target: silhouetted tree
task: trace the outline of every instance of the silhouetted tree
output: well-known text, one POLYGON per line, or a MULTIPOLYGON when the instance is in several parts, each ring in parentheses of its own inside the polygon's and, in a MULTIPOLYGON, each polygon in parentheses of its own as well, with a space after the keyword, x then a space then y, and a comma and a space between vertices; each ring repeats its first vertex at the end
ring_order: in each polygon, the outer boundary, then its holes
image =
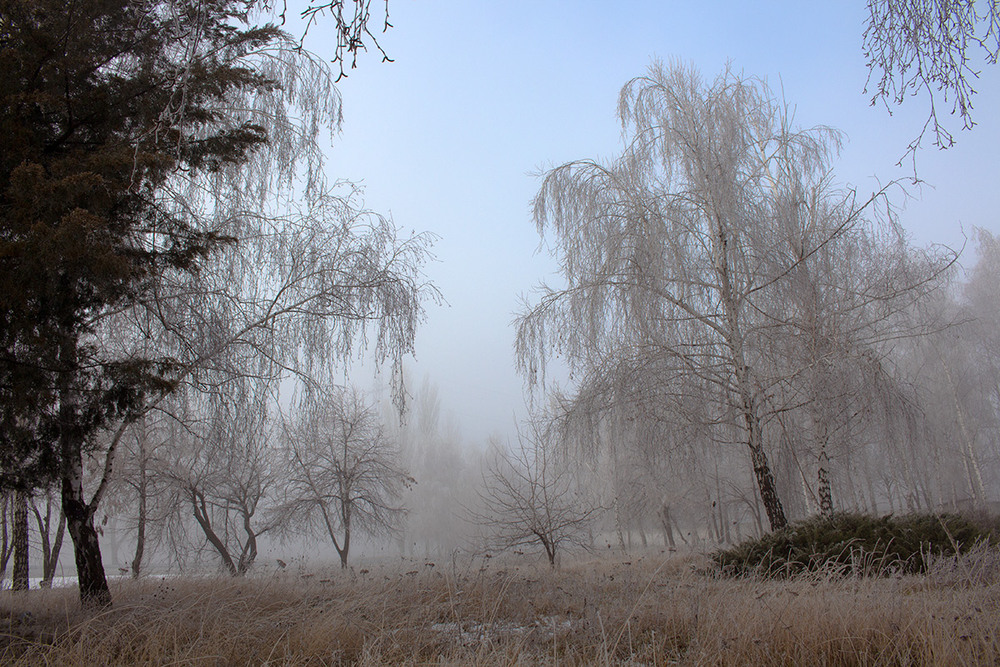
POLYGON ((353 537, 359 532, 371 535, 390 533, 398 529, 404 510, 398 503, 401 492, 415 481, 400 467, 398 446, 389 440, 383 427, 377 405, 354 388, 317 389, 303 397, 285 428, 287 470, 282 483, 284 495, 281 511, 289 525, 304 525, 326 533, 338 554, 342 567, 347 567, 353 537))
POLYGON ((572 546, 589 547, 589 530, 599 510, 594 498, 583 486, 569 463, 569 459, 559 453, 554 431, 546 418, 537 414, 518 429, 518 443, 513 449, 493 441, 483 473, 483 484, 479 494, 479 509, 472 513, 471 519, 486 530, 487 543, 490 548, 509 549, 525 546, 541 546, 551 567, 555 567, 557 557, 562 550, 572 546))

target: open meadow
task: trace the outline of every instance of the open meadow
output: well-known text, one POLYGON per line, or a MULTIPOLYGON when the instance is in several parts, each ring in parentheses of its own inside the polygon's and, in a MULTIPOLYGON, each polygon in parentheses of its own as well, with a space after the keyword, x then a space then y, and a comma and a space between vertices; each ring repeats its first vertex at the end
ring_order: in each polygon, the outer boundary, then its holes
POLYGON ((864 578, 821 573, 788 580, 728 579, 716 575, 705 557, 661 554, 573 561, 554 571, 530 556, 441 562, 423 561, 376 565, 345 571, 292 572, 244 578, 150 578, 113 583, 114 606, 104 611, 81 611, 75 588, 0 594, 0 663, 10 665, 58 664, 65 665, 232 665, 449 664, 476 665, 557 664, 660 665, 979 665, 1000 663, 1000 591, 996 551, 981 550, 957 560, 938 562, 928 574, 864 578))

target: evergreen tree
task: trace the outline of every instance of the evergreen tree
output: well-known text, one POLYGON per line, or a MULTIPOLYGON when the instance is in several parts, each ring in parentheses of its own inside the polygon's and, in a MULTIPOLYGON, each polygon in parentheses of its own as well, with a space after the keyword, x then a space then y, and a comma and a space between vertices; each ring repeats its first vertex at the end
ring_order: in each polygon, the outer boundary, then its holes
POLYGON ((248 55, 283 38, 274 26, 248 27, 247 3, 224 0, 70 0, 0 0, 0 223, 0 485, 28 490, 58 478, 68 527, 74 545, 82 601, 105 605, 110 599, 94 524, 97 500, 87 501, 83 492, 83 456, 101 430, 139 410, 149 392, 167 392, 176 380, 177 364, 166 355, 116 357, 96 332, 104 318, 150 296, 158 280, 171 273, 196 273, 200 262, 228 239, 180 208, 164 206, 158 190, 179 174, 191 180, 244 162, 269 139, 264 127, 223 111, 230 98, 277 85, 245 62, 248 55))

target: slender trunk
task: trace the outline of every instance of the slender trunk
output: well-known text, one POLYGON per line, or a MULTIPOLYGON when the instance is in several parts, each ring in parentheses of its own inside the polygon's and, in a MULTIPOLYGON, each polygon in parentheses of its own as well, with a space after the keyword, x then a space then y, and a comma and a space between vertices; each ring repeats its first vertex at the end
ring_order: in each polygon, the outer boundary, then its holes
POLYGON ((536 533, 536 535, 539 539, 545 551, 550 568, 555 569, 555 557, 556 553, 555 548, 555 544, 545 535, 536 533))
MULTIPOLYGON (((332 521, 329 510, 325 503, 320 500, 319 506, 331 541, 341 561, 342 568, 347 568, 347 548, 342 548, 332 521)), ((409 550, 411 556, 414 555, 416 548, 416 542, 413 542, 409 550)), ((402 557, 406 557, 406 550, 407 543, 402 546, 402 557)))
POLYGON ((717 543, 721 543, 721 532, 718 520, 717 507, 717 502, 712 500, 708 508, 708 523, 709 533, 708 540, 717 543))
POLYGON ((8 530, 8 523, 9 511, 12 500, 13 494, 9 492, 0 495, 0 582, 5 577, 9 560, 11 556, 13 548, 11 541, 11 536, 8 530))
POLYGON ((720 502, 719 509, 721 523, 723 527, 723 539, 726 544, 732 543, 731 528, 727 506, 727 505, 720 502))
POLYGON ((350 526, 349 524, 344 527, 344 537, 342 547, 337 548, 337 551, 340 558, 342 568, 344 569, 348 568, 349 549, 350 548, 351 532, 350 526))
POLYGON ((752 405, 748 405, 744 415, 748 431, 748 446, 750 450, 752 466, 762 503, 766 512, 771 530, 775 531, 785 527, 788 523, 777 491, 776 484, 763 447, 760 422, 752 411, 752 405))
POLYGON ((747 444, 750 451, 752 468, 772 532, 788 525, 763 445, 763 434, 750 376, 751 371, 746 360, 740 311, 742 306, 733 288, 729 262, 729 236, 726 225, 721 217, 717 217, 713 245, 714 259, 719 280, 721 304, 725 314, 728 331, 726 341, 732 355, 731 361, 741 411, 745 422, 747 444))
POLYGON ((53 501, 51 493, 46 491, 46 509, 44 519, 35 502, 31 502, 31 508, 36 520, 40 538, 43 564, 43 577, 39 587, 50 588, 56 569, 65 529, 65 518, 60 508, 57 517, 56 532, 54 538, 51 534, 52 528, 53 501))
MULTIPOLYGON (((335 545, 341 561, 341 569, 347 569, 351 535, 351 522, 353 511, 353 501, 351 484, 347 476, 341 475, 338 484, 340 492, 340 516, 344 532, 343 547, 335 545)), ((348 449, 348 437, 343 439, 342 461, 343 469, 347 471, 349 458, 348 449)))
POLYGON ((624 536, 621 513, 616 500, 616 529, 619 546, 623 553, 627 553, 627 549, 624 536))
POLYGON ((137 523, 136 544, 134 557, 131 563, 131 570, 132 578, 136 579, 140 576, 142 560, 144 553, 146 535, 147 505, 147 498, 148 488, 147 473, 144 462, 140 470, 140 479, 138 489, 138 499, 139 501, 137 523))
POLYGON ((759 490, 759 486, 755 485, 752 487, 753 493, 753 503, 751 507, 752 511, 751 513, 754 521, 755 537, 759 538, 764 535, 764 531, 761 519, 761 504, 759 490))
POLYGON ((25 591, 29 589, 28 527, 28 493, 19 490, 14 493, 13 524, 12 528, 13 536, 13 553, 12 590, 17 591, 25 591))
POLYGON ((672 519, 669 506, 670 505, 664 504, 659 513, 664 532, 664 538, 665 546, 672 548, 676 547, 673 531, 672 519))
POLYGON ((246 540, 242 548, 238 564, 239 575, 242 575, 249 571, 255 561, 257 554, 257 535, 252 526, 251 522, 253 513, 245 504, 242 508, 243 520, 243 526, 246 537, 246 540))
POLYGON ((195 489, 191 487, 188 491, 192 505, 193 513, 207 539, 217 552, 230 575, 235 577, 240 574, 225 544, 212 527, 204 496, 195 489))
MULTIPOLYGON (((49 562, 51 550, 50 535, 51 513, 51 504, 47 502, 45 518, 43 518, 33 498, 30 501, 31 511, 35 518, 39 536, 43 566, 43 572, 49 568, 49 562)), ((44 580, 39 586, 45 586, 44 580)))
POLYGON ((58 524, 55 537, 52 543, 50 552, 44 569, 43 576, 42 586, 46 587, 50 587, 55 576, 58 566, 61 549, 65 533, 66 523, 64 515, 60 507, 58 519, 58 524))

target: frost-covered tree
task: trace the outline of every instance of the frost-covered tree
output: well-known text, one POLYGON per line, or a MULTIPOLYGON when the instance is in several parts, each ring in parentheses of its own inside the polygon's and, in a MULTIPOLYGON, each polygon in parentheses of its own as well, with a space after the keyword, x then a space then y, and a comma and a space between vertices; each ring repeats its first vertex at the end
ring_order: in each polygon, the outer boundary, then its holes
POLYGON ((548 417, 536 414, 518 429, 516 446, 493 441, 484 465, 482 486, 479 492, 479 509, 472 513, 471 519, 484 530, 487 547, 497 549, 512 549, 520 547, 541 547, 551 567, 555 567, 557 556, 568 547, 589 547, 589 531, 600 509, 594 497, 582 483, 564 449, 559 447, 557 433, 548 417))
POLYGON ((929 106, 928 117, 918 136, 910 144, 908 152, 916 151, 928 130, 932 133, 935 147, 948 148, 954 144, 954 135, 941 120, 943 115, 957 115, 964 129, 970 129, 974 124, 972 116, 975 79, 980 75, 976 55, 984 65, 994 65, 1000 52, 1000 11, 995 0, 868 0, 869 17, 864 34, 864 50, 870 72, 866 92, 871 88, 872 104, 880 101, 891 111, 890 105, 901 105, 908 97, 926 96, 929 106))
POLYGON ((167 458, 167 472, 178 492, 179 501, 174 508, 195 520, 196 532, 214 553, 227 573, 233 576, 245 575, 254 564, 258 551, 258 541, 261 536, 277 528, 280 517, 272 510, 280 482, 275 430, 271 416, 273 401, 269 388, 265 382, 243 380, 229 384, 225 391, 206 395, 194 393, 189 396, 183 417, 175 431, 178 440, 164 454, 167 458))
MULTIPOLYGON (((771 457, 781 454, 785 488, 792 487, 802 445, 815 455, 821 509, 833 511, 829 480, 830 439, 844 438, 861 404, 889 385, 883 364, 888 341, 919 334, 923 329, 905 317, 908 309, 936 286, 955 254, 914 251, 907 243, 882 190, 860 201, 854 190, 834 185, 830 165, 840 145, 840 134, 826 128, 794 129, 786 108, 761 81, 741 77, 728 70, 708 84, 687 67, 658 65, 623 88, 618 111, 626 134, 624 152, 612 162, 576 161, 548 171, 534 205, 536 224, 560 262, 565 288, 542 286, 539 303, 524 310, 518 321, 517 356, 530 383, 544 377, 546 359, 564 355, 580 383, 569 415, 584 420, 614 416, 620 440, 641 434, 643 421, 700 425, 706 444, 740 442, 745 448, 757 493, 773 530, 785 525, 787 518, 771 457), (803 417, 792 424, 789 411, 803 417)), ((721 489, 709 490, 717 511, 725 510, 721 489)), ((715 518, 724 535, 730 522, 715 518)))
POLYGON ((307 393, 300 401, 284 428, 286 466, 282 483, 283 495, 280 511, 286 526, 304 525, 308 528, 326 534, 338 554, 342 567, 347 567, 353 538, 359 533, 373 535, 392 533, 398 528, 404 512, 399 500, 401 492, 414 481, 401 466, 398 445, 388 439, 376 403, 354 388, 326 388, 307 393))
POLYGON ((584 375, 583 383, 606 386, 605 397, 623 403, 631 385, 669 397, 687 374, 713 388, 705 397, 716 405, 714 420, 731 421, 739 429, 771 528, 781 528, 787 521, 771 467, 763 430, 773 379, 764 341, 773 334, 774 323, 762 313, 761 303, 772 286, 859 218, 854 192, 834 190, 829 178, 829 159, 839 144, 839 136, 829 129, 794 130, 786 111, 763 82, 741 78, 728 70, 707 85, 688 67, 655 65, 647 76, 630 81, 622 90, 618 111, 626 133, 625 150, 614 162, 576 161, 556 168, 547 173, 533 208, 539 232, 547 237, 562 268, 565 288, 542 287, 539 303, 523 312, 518 321, 517 354, 521 371, 533 382, 551 355, 566 355, 573 370, 584 375), (837 222, 824 237, 809 240, 799 259, 774 257, 772 229, 789 215, 803 222, 835 211, 837 222))

